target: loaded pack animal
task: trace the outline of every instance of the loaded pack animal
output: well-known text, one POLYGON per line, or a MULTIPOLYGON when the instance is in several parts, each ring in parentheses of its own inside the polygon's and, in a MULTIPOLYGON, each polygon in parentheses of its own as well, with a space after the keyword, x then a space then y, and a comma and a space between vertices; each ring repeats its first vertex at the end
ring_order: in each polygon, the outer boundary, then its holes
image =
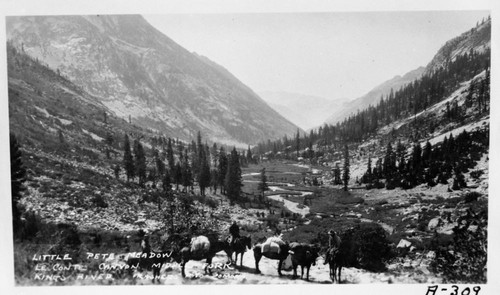
POLYGON ((251 242, 251 237, 247 236, 241 236, 236 238, 235 238, 233 242, 231 243, 230 244, 228 256, 229 256, 231 264, 237 264, 237 260, 238 254, 241 254, 240 263, 240 268, 242 265, 243 257, 245 252, 252 247, 251 242), (233 262, 232 255, 234 253, 235 253, 235 258, 233 262))
POLYGON ((192 238, 190 246, 183 247, 179 252, 179 255, 175 255, 174 259, 181 265, 182 276, 185 277, 185 267, 188 261, 193 260, 206 260, 205 269, 204 268, 205 273, 211 274, 211 266, 213 257, 220 251, 225 251, 229 258, 229 243, 225 240, 214 240, 210 241, 206 236, 197 236, 192 238))
POLYGON ((289 252, 291 255, 292 264, 293 268, 293 278, 297 278, 297 268, 300 264, 301 268, 301 274, 300 278, 302 279, 304 274, 304 267, 307 271, 306 278, 307 282, 309 279, 309 272, 311 265, 316 265, 316 260, 319 256, 318 251, 316 246, 309 244, 292 242, 290 245, 290 249, 289 252))
POLYGON ((260 261, 263 256, 269 259, 278 260, 278 272, 279 276, 283 276, 281 272, 283 261, 288 257, 289 253, 289 244, 276 237, 271 237, 266 240, 266 242, 256 244, 253 249, 255 261, 256 273, 260 273, 259 264, 260 261))

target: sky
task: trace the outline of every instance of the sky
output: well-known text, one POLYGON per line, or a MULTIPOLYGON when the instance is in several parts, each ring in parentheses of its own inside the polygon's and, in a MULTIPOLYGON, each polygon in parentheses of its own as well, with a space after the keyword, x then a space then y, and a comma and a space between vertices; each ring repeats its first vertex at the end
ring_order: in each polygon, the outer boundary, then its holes
POLYGON ((186 49, 205 56, 223 66, 256 92, 265 91, 284 91, 318 96, 330 99, 354 99, 363 95, 381 83, 397 75, 402 75, 428 63, 445 42, 472 28, 476 23, 489 15, 489 11, 434 11, 402 12, 393 11, 385 12, 259 13, 189 14, 144 15, 147 21, 186 49))

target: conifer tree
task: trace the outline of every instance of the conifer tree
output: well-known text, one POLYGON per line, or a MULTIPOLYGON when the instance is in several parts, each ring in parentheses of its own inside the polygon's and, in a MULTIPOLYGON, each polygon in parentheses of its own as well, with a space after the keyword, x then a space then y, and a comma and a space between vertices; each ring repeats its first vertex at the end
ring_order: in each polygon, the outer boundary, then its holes
POLYGON ((362 182, 367 183, 371 183, 372 177, 372 163, 371 154, 368 159, 367 168, 367 169, 363 178, 364 181, 362 182))
POLYGON ((182 184, 182 167, 180 163, 181 162, 177 162, 174 169, 174 177, 176 185, 176 189, 178 192, 179 188, 179 185, 182 184))
POLYGON ((198 182, 200 190, 201 195, 205 197, 205 188, 209 186, 211 177, 210 170, 209 161, 207 157, 206 151, 202 151, 200 155, 200 165, 201 165, 198 178, 198 182))
POLYGON ((193 184, 192 176, 192 172, 191 168, 189 164, 189 158, 187 154, 187 150, 185 150, 184 159, 183 163, 182 164, 182 184, 184 188, 184 192, 187 192, 187 188, 193 184))
POLYGON ((264 194, 267 189, 268 191, 267 178, 267 177, 265 173, 265 168, 262 168, 261 170, 260 177, 260 181, 258 185, 258 189, 261 193, 259 196, 259 202, 262 203, 264 198, 264 194))
POLYGON ((406 152, 406 147, 402 144, 400 140, 399 140, 397 145, 396 148, 396 155, 398 163, 398 170, 401 175, 404 172, 406 164, 405 162, 406 152))
POLYGON ((246 157, 247 163, 250 164, 254 162, 253 160, 253 156, 249 145, 248 147, 246 157))
POLYGON ((217 193, 217 189, 219 185, 219 179, 218 170, 216 169, 212 169, 210 175, 211 173, 211 179, 210 183, 213 188, 215 194, 217 193))
POLYGON ((344 160, 343 175, 342 175, 344 186, 344 190, 347 191, 348 189, 348 184, 350 176, 350 172, 349 156, 349 152, 347 144, 346 143, 344 150, 344 160))
POLYGON ((131 178, 133 180, 135 176, 135 169, 133 157, 131 151, 130 143, 128 135, 125 135, 124 142, 124 157, 123 159, 124 169, 126 173, 127 178, 127 182, 129 182, 131 178))
POLYGON ((168 170, 165 170, 165 173, 163 174, 162 183, 162 188, 164 193, 170 193, 172 188, 171 181, 171 176, 168 170))
POLYGON ((429 167, 431 163, 432 159, 432 146, 429 141, 427 141, 423 151, 422 154, 422 160, 424 167, 429 167))
POLYGON ((228 163, 226 175, 225 179, 225 183, 226 193, 232 205, 240 198, 242 184, 240 163, 239 161, 240 157, 238 153, 234 147, 228 159, 228 163))
POLYGON ((146 178, 146 158, 144 150, 142 145, 137 138, 134 142, 134 148, 135 172, 139 179, 139 185, 144 186, 146 178))
POLYGON ((391 178, 394 172, 396 163, 395 158, 395 154, 393 151, 391 143, 389 142, 386 148, 386 153, 384 159, 383 170, 384 168, 384 174, 386 178, 387 179, 391 178))
POLYGON ((221 189, 221 193, 225 195, 226 194, 225 183, 225 178, 227 173, 228 165, 228 159, 223 147, 221 147, 220 150, 219 155, 218 176, 218 183, 221 189))
POLYGON ((106 158, 109 159, 110 159, 110 150, 114 141, 113 137, 112 137, 111 133, 108 132, 105 139, 106 149, 106 158))
POLYGON ((10 150, 11 192, 11 197, 12 213, 14 234, 16 235, 18 233, 18 229, 20 225, 21 215, 21 211, 18 204, 22 196, 22 193, 25 189, 23 185, 26 179, 26 170, 22 162, 22 154, 20 150, 20 146, 15 135, 12 133, 10 133, 10 150))
POLYGON ((341 175, 341 171, 339 166, 337 162, 335 165, 334 172, 334 185, 338 185, 342 184, 341 175))
POLYGON ((166 154, 167 152, 167 160, 170 170, 170 171, 174 171, 175 167, 174 153, 172 145, 172 141, 171 138, 168 138, 167 147, 166 154))

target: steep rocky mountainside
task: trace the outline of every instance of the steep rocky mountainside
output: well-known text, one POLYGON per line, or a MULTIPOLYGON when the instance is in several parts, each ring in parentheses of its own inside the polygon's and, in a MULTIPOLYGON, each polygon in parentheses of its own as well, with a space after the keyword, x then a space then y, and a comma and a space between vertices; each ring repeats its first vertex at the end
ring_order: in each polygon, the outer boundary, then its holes
POLYGON ((140 126, 162 132, 172 137, 191 139, 199 130, 213 141, 229 144, 243 145, 296 132, 297 127, 285 119, 272 109, 252 91, 226 70, 205 58, 189 52, 147 23, 141 16, 133 15, 116 16, 51 16, 7 17, 7 37, 14 45, 61 74, 94 96, 111 112, 140 126))
POLYGON ((329 124, 335 124, 342 121, 359 110, 367 109, 369 105, 376 105, 382 96, 390 94, 391 90, 396 90, 406 85, 421 76, 424 73, 425 67, 420 67, 409 72, 402 76, 396 76, 389 80, 379 85, 363 96, 345 103, 338 109, 332 109, 331 114, 325 122, 329 124))
POLYGON ((263 100, 264 100, 280 114, 298 126, 306 130, 319 126, 330 116, 332 111, 341 108, 343 104, 347 104, 347 100, 343 99, 330 100, 326 98, 315 96, 296 93, 284 92, 262 91, 258 93, 263 100))
POLYGON ((395 91, 419 78, 420 76, 431 73, 437 69, 443 67, 447 61, 454 61, 457 57, 471 52, 482 53, 491 47, 491 19, 489 19, 457 37, 450 40, 443 45, 425 68, 421 67, 409 72, 402 77, 397 76, 383 83, 375 88, 365 95, 346 104, 338 110, 332 110, 332 114, 325 122, 329 124, 335 124, 342 121, 346 118, 360 110, 366 109, 370 105, 375 106, 380 100, 381 96, 385 96, 389 94, 391 90, 395 91))
POLYGON ((483 23, 482 23, 457 37, 450 40, 445 43, 427 66, 426 65, 425 73, 430 73, 438 68, 442 68, 447 61, 452 61, 456 59, 456 57, 473 52, 481 53, 490 48, 491 46, 491 19, 489 19, 483 23))

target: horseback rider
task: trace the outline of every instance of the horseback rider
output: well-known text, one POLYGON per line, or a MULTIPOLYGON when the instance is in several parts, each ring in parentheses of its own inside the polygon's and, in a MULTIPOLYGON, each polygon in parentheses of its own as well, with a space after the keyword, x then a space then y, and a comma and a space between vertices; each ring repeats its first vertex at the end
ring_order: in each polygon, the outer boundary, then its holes
POLYGON ((330 256, 336 254, 336 251, 337 253, 339 249, 341 244, 341 239, 334 230, 330 230, 328 233, 328 238, 329 248, 326 253, 324 264, 327 264, 329 260, 330 256))
POLYGON ((229 239, 229 244, 232 245, 235 243, 236 239, 240 237, 240 229, 236 222, 237 221, 233 221, 233 224, 230 226, 229 231, 230 235, 231 235, 229 239))

